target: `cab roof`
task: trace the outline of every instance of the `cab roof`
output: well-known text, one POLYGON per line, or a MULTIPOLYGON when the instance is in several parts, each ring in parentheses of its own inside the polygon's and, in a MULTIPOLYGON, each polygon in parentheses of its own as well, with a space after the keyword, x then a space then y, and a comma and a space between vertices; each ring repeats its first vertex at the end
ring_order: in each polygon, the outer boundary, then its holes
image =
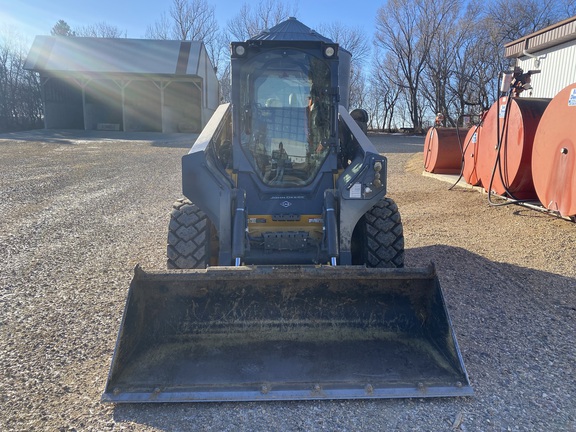
POLYGON ((330 39, 319 34, 314 30, 305 25, 293 17, 291 17, 269 29, 263 31, 259 34, 247 40, 250 41, 275 40, 307 41, 320 41, 328 43, 335 43, 330 39))

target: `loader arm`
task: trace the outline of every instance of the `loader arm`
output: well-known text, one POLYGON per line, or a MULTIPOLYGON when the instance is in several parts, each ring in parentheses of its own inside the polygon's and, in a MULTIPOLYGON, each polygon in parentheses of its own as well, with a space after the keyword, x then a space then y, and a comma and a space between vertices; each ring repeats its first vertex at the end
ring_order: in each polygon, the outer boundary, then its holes
POLYGON ((380 200, 386 195, 387 159, 379 154, 377 150, 343 106, 339 106, 339 115, 341 126, 342 141, 346 140, 348 146, 354 149, 349 153, 353 156, 350 164, 339 178, 336 184, 339 203, 339 235, 340 261, 341 265, 352 265, 352 255, 351 248, 353 231, 360 218, 380 200))
POLYGON ((217 109, 187 155, 182 158, 182 186, 183 194, 202 209, 207 215, 218 231, 219 244, 218 261, 219 265, 230 265, 232 261, 232 223, 237 191, 230 173, 226 171, 226 165, 230 163, 232 155, 231 142, 231 104, 222 104, 217 109))

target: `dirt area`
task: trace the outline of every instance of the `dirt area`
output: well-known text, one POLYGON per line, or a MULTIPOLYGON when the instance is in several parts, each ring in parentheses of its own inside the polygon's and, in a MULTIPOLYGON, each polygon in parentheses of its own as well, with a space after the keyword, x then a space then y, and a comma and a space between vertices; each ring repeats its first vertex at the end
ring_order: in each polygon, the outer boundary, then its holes
POLYGON ((188 150, 195 136, 185 135, 55 132, 0 134, 0 248, 3 252, 0 270, 0 431, 98 431, 111 430, 156 431, 306 431, 315 430, 348 431, 373 430, 400 431, 576 431, 576 295, 576 224, 517 206, 491 207, 484 195, 472 189, 457 187, 450 191, 449 184, 422 175, 422 138, 381 135, 371 137, 378 149, 389 157, 388 193, 399 205, 404 224, 407 266, 422 266, 434 261, 475 395, 469 398, 297 402, 112 405, 100 403, 134 266, 139 263, 146 269, 164 269, 167 229, 172 202, 180 196, 180 159, 188 150))

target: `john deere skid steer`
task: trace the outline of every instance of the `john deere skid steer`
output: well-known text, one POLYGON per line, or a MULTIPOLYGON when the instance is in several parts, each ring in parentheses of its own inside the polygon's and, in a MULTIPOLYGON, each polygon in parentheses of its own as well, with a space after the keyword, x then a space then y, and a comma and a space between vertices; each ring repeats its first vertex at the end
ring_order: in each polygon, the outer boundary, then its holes
POLYGON ((364 135, 366 112, 347 113, 351 54, 292 18, 251 39, 231 44, 232 102, 219 107, 181 164, 184 198, 174 205, 168 233, 168 272, 147 272, 137 267, 132 281, 103 400, 110 402, 173 402, 465 396, 472 392, 433 266, 421 269, 404 268, 404 244, 401 220, 396 204, 386 196, 387 161, 364 135))

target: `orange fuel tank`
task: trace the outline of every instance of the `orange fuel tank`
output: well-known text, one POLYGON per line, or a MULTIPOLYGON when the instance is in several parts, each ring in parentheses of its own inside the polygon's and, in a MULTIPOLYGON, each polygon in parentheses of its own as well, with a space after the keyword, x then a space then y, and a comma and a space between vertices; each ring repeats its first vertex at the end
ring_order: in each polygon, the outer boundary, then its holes
POLYGON ((532 177, 532 171, 531 167, 533 142, 537 127, 550 99, 522 98, 514 98, 502 97, 492 105, 485 118, 482 129, 481 146, 477 161, 477 168, 483 187, 499 195, 505 195, 513 198, 527 200, 537 199, 532 177))
POLYGON ((532 170, 535 188, 541 204, 548 209, 559 212, 563 216, 576 216, 576 83, 573 83, 562 90, 554 97, 548 106, 539 124, 534 141, 532 163, 532 170))
POLYGON ((477 161, 480 139, 480 135, 482 127, 480 124, 472 127, 468 132, 464 141, 463 148, 463 167, 462 174, 465 181, 471 185, 476 186, 481 184, 477 169, 477 161))
POLYGON ((427 172, 443 174, 460 174, 462 163, 462 147, 468 129, 446 128, 433 128, 427 132, 424 145, 424 167, 427 172))

